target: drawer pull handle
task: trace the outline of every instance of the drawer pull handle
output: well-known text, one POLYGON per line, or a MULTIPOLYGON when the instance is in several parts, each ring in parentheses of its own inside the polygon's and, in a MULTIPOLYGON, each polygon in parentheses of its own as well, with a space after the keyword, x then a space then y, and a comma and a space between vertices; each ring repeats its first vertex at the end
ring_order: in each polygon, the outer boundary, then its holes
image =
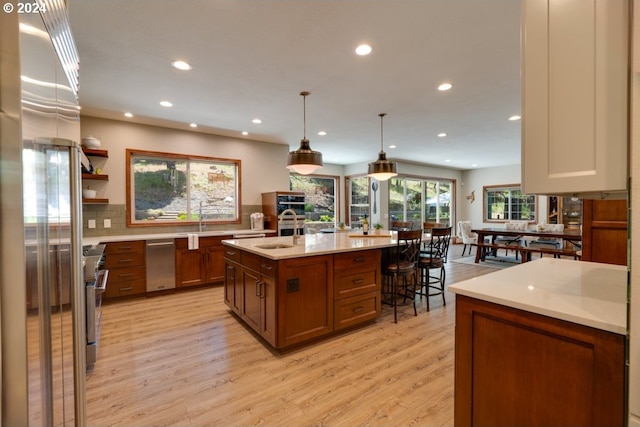
POLYGON ((121 259, 117 261, 120 263, 127 263, 132 262, 132 259, 130 258, 128 259, 121 259))
POLYGON ((363 279, 356 279, 351 282, 354 284, 361 284, 365 282, 365 280, 363 279))
POLYGON ((133 273, 121 273, 123 274, 119 274, 119 277, 123 278, 124 277, 129 277, 133 276, 133 273))
POLYGON ((123 287, 125 288, 121 288, 118 290, 123 291, 129 291, 133 289, 133 287, 123 287))
POLYGON ((270 265, 262 264, 261 267, 267 270, 271 270, 273 267, 270 265))
POLYGON ((355 257, 357 258, 353 258, 353 261, 356 263, 363 262, 367 259, 364 257, 355 257))
POLYGON ((360 306, 361 307, 357 307, 353 309, 353 312, 356 313, 363 311, 364 311, 364 307, 360 306))
POLYGON ((235 256, 236 254, 236 252, 232 251, 227 251, 227 253, 226 251, 227 255, 231 256, 235 256))

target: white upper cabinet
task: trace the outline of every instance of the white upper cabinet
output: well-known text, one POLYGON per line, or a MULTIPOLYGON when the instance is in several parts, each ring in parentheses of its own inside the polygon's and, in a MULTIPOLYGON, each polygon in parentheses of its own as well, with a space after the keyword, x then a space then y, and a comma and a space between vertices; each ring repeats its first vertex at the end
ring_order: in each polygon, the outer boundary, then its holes
POLYGON ((610 193, 626 194, 628 171, 628 109, 629 5, 628 0, 522 0, 522 189, 529 194, 573 194, 585 197, 605 197, 610 193))

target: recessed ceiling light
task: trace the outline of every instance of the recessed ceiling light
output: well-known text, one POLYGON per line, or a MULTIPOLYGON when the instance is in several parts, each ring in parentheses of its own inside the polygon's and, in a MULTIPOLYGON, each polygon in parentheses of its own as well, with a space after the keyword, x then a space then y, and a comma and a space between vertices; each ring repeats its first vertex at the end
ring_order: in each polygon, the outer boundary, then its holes
POLYGON ((198 126, 196 123, 192 123, 191 122, 190 127, 195 128, 199 127, 198 126))
POLYGON ((356 54, 363 56, 370 54, 372 50, 372 48, 370 45, 366 44, 360 44, 355 50, 356 54))
POLYGON ((396 147, 396 145, 389 145, 388 148, 391 149, 395 149, 396 147))
POLYGON ((327 135, 327 132, 325 131, 320 131, 319 130, 318 135, 323 136, 327 135))
POLYGON ((128 118, 132 118, 133 116, 133 114, 129 112, 125 112, 124 115, 124 116, 128 118))
POLYGON ((174 105, 169 101, 167 101, 165 100, 160 102, 160 105, 164 107, 171 107, 174 105))
POLYGON ((446 91, 451 89, 452 88, 452 84, 450 83, 443 83, 438 86, 438 90, 442 91, 446 91))
POLYGON ((191 70, 192 68, 190 64, 184 61, 180 60, 176 60, 171 63, 174 68, 184 71, 191 70))
POLYGON ((477 164, 473 163, 475 164, 470 165, 473 167, 477 167, 477 164))
POLYGON ((516 121, 521 119, 521 116, 519 115, 514 115, 508 118, 510 119, 508 120, 512 121, 516 121))
POLYGON ((242 134, 242 135, 247 136, 249 133, 247 131, 243 131, 242 134))
POLYGON ((450 159, 446 159, 445 162, 448 163, 452 161, 450 159))
POLYGON ((443 138, 441 137, 446 137, 447 135, 447 133, 443 132, 440 133, 436 136, 443 138))
POLYGON ((258 118, 256 118, 251 121, 255 124, 261 124, 262 122, 262 120, 258 118))

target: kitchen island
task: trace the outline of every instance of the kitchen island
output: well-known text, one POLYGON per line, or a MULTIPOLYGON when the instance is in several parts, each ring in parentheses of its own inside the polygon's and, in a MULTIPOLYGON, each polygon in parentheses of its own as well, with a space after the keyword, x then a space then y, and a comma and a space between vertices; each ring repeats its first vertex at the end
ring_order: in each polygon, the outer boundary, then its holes
POLYGON ((624 418, 624 389, 627 281, 627 269, 623 266, 560 259, 543 258, 452 285, 448 288, 456 294, 455 425, 463 426, 480 425, 622 425, 624 418))
POLYGON ((225 302, 232 311, 275 349, 285 349, 305 344, 374 321, 381 313, 381 262, 383 249, 397 245, 394 234, 388 232, 384 237, 364 236, 354 237, 346 233, 306 235, 294 245, 292 237, 280 237, 224 240, 225 276, 225 302))

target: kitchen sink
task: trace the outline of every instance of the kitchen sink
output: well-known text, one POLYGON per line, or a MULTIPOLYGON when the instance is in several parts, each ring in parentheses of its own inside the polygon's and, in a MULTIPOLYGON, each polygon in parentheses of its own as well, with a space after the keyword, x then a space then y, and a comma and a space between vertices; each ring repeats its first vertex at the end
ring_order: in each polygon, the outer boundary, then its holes
POLYGON ((265 249, 279 249, 295 247, 293 245, 280 243, 273 243, 271 244, 267 244, 255 245, 256 248, 265 249))

